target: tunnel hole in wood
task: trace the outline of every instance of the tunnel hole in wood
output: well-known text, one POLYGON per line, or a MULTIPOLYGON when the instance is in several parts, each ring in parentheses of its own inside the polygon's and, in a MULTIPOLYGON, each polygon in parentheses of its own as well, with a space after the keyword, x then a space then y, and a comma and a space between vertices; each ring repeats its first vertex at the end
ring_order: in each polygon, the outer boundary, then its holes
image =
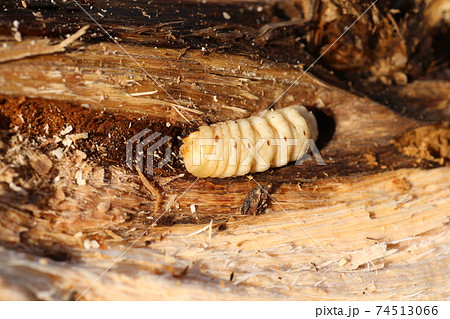
POLYGON ((314 106, 311 110, 316 118, 318 126, 319 135, 316 144, 319 150, 323 148, 330 142, 334 135, 336 127, 336 123, 332 111, 328 109, 320 109, 314 106))

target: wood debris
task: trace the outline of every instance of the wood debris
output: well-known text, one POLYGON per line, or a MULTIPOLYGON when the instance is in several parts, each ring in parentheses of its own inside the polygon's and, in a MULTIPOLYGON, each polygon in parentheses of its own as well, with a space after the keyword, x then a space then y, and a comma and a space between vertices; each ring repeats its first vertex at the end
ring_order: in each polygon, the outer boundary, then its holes
POLYGON ((136 165, 135 164, 135 168, 142 183, 150 192, 156 199, 155 203, 154 214, 158 213, 159 212, 162 205, 163 196, 161 191, 158 186, 156 186, 149 182, 148 180, 136 165))
POLYGON ((55 45, 50 45, 50 39, 31 40, 27 41, 22 41, 18 44, 8 44, 1 49, 0 50, 0 63, 3 63, 9 61, 17 60, 33 56, 51 54, 65 51, 66 47, 71 44, 79 38, 84 35, 89 26, 84 26, 79 30, 75 33, 66 39, 55 45))
POLYGON ((263 186, 263 188, 259 187, 253 188, 247 195, 242 205, 241 210, 241 214, 248 215, 259 215, 263 214, 268 205, 269 198, 268 193, 271 188, 270 184, 267 186, 263 186))
POLYGON ((36 154, 34 153, 29 155, 30 163, 30 164, 35 171, 41 176, 47 176, 47 175, 52 167, 53 166, 53 162, 49 159, 49 157, 44 154, 36 154))

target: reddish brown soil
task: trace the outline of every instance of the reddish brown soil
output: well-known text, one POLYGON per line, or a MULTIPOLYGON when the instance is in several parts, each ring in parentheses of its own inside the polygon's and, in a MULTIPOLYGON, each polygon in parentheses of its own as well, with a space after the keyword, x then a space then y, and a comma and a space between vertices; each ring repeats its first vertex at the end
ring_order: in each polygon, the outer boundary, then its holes
POLYGON ((405 155, 431 161, 436 162, 442 165, 443 164, 450 161, 450 128, 441 126, 424 126, 408 132, 401 136, 396 143, 397 148, 405 155))

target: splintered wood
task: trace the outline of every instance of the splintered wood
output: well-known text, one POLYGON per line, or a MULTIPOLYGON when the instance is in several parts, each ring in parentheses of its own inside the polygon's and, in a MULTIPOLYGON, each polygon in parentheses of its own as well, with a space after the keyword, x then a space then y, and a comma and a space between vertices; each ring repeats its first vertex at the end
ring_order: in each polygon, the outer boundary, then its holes
POLYGON ((84 26, 78 31, 66 39, 55 45, 50 45, 50 39, 37 39, 22 41, 18 43, 4 43, 3 47, 0 50, 0 63, 9 61, 18 60, 28 57, 51 54, 53 53, 64 52, 68 46, 74 42, 79 38, 84 35, 89 26, 84 26))
POLYGON ((162 198, 163 196, 159 188, 151 183, 149 181, 136 165, 135 164, 135 168, 137 172, 142 183, 155 198, 155 203, 154 214, 158 213, 161 207, 162 203, 162 198))
MULTIPOLYGON (((174 224, 174 219, 161 220, 160 226, 143 235, 120 263, 120 268, 130 270, 126 274, 111 270, 82 297, 89 300, 140 299, 332 299, 338 298, 382 300, 386 299, 409 300, 444 299, 449 294, 447 266, 450 258, 445 248, 448 243, 448 200, 450 196, 450 168, 444 167, 425 171, 421 169, 404 169, 364 177, 330 178, 316 182, 314 187, 285 184, 271 191, 273 197, 302 227, 293 222, 277 205, 270 205, 261 216, 245 217, 237 212, 224 221, 214 223, 209 219, 207 225, 174 224), (173 289, 173 284, 182 279, 184 283, 181 288, 173 289), (414 286, 404 285, 404 281, 415 282, 414 286), (358 279, 356 284, 345 272, 358 279), (324 191, 331 186, 332 192, 324 191)), ((68 150, 60 157, 46 157, 21 137, 13 137, 1 163, 2 179, 0 208, 5 216, 0 222, 1 240, 12 245, 20 243, 29 245, 33 250, 22 251, 1 247, 1 299, 70 299, 88 287, 92 278, 102 271, 154 222, 149 213, 157 208, 155 201, 149 203, 147 193, 140 191, 140 183, 151 183, 146 179, 138 179, 121 167, 103 168, 80 155, 78 150, 68 150), (47 193, 47 204, 31 204, 23 201, 36 185, 43 190, 43 178, 56 193, 47 193), (79 171, 87 182, 81 187, 74 182, 79 171), (24 179, 22 173, 26 171, 32 179, 24 179), (22 158, 23 150, 28 150, 30 155, 22 158), (29 160, 36 162, 28 167, 29 160)), ((203 208, 198 204, 203 189, 194 185, 188 195, 176 199, 179 206, 187 210, 194 204, 197 215, 203 208)), ((167 191, 178 178, 161 186, 167 191)))

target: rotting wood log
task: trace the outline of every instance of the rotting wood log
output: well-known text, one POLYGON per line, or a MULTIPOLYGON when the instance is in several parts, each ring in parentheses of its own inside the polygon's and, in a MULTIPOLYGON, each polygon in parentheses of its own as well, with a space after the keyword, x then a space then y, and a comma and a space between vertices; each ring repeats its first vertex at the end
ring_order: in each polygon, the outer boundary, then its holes
POLYGON ((305 70, 369 4, 320 1, 309 7, 307 1, 209 1, 206 5, 195 1, 171 2, 134 2, 132 7, 113 0, 104 9, 95 1, 89 2, 101 15, 94 16, 121 46, 111 41, 76 4, 53 1, 23 2, 5 2, 0 18, 1 56, 7 56, 0 65, 0 213, 1 268, 0 273, 0 299, 72 300, 77 299, 384 299, 416 300, 445 299, 449 296, 448 245, 450 150, 448 62, 442 62, 442 51, 435 42, 447 35, 437 9, 442 1, 416 2, 410 10, 404 5, 391 12, 386 4, 378 4, 310 73, 305 70), (299 103, 313 109, 319 123, 319 147, 326 166, 310 161, 244 177, 197 180, 186 172, 178 156, 180 139, 201 124, 246 117, 263 111, 276 100, 275 109, 299 103), (140 176, 126 165, 126 141, 146 128, 173 138, 169 144, 174 155, 168 165, 155 169, 155 175, 140 176), (57 43, 89 24, 87 33, 61 53, 24 54, 18 49, 42 43, 57 43), (240 211, 245 201, 258 210, 259 200, 246 200, 258 184, 270 187, 266 210, 259 216, 243 216, 240 211), (84 294, 85 289, 132 243, 134 247, 97 284, 84 294), (367 45, 376 45, 376 53, 369 50, 367 45))

